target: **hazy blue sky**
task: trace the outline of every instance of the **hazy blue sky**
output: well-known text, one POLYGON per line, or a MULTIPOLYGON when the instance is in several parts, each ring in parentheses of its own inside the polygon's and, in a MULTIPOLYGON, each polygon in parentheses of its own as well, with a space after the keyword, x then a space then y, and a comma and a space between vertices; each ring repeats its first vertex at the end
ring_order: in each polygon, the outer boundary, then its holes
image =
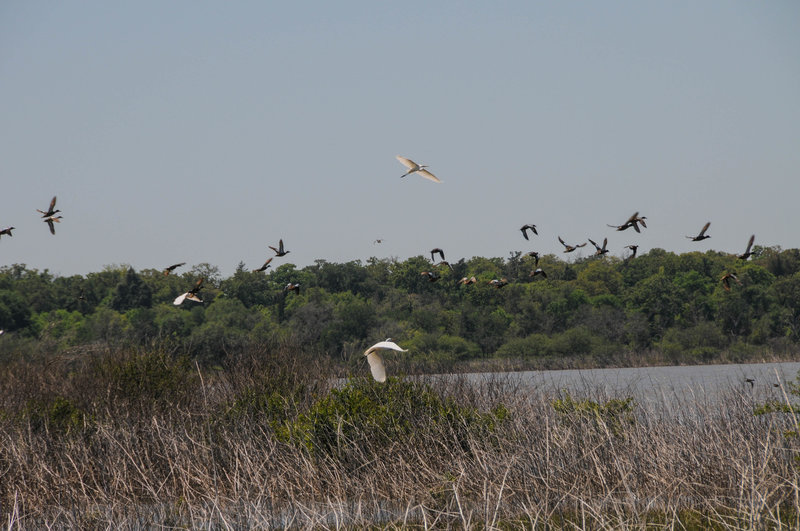
POLYGON ((335 262, 392 256, 404 259, 441 246, 451 261, 474 256, 507 257, 512 250, 562 253, 557 234, 571 243, 608 238, 612 254, 621 255, 626 244, 639 243, 641 249, 743 251, 751 233, 761 245, 800 247, 800 1, 543 2, 34 2, 5 0, 0 6, 0 227, 15 225, 14 238, 0 238, 0 266, 18 263, 64 275, 89 273, 115 263, 157 269, 178 261, 216 264, 227 277, 241 260, 252 269, 262 264, 281 237, 292 254, 273 262, 305 266, 320 258, 335 262), (397 154, 428 164, 442 184, 403 174, 397 154), (65 217, 53 237, 34 209, 45 208, 54 194, 65 217), (648 217, 648 228, 642 235, 608 229, 637 210, 648 217), (525 242, 518 229, 523 223, 537 223, 541 235, 525 242), (694 244, 683 236, 695 234, 710 220, 709 240, 694 244))

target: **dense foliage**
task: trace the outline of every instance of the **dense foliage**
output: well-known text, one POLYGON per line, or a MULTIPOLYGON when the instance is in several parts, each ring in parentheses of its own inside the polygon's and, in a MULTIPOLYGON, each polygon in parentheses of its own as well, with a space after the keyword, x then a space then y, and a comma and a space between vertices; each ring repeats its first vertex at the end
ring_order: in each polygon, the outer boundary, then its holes
POLYGON ((568 262, 550 254, 538 262, 548 277, 532 276, 533 259, 513 252, 508 259, 476 257, 436 268, 424 257, 331 263, 321 260, 301 270, 286 262, 264 273, 247 271, 241 263, 233 275, 223 279, 216 267, 203 263, 180 275, 117 266, 83 276, 60 277, 17 264, 0 268, 0 356, 40 352, 51 354, 85 348, 158 346, 210 366, 219 364, 232 352, 253 344, 284 344, 346 364, 360 362, 359 354, 370 342, 390 337, 410 350, 406 361, 446 366, 475 359, 500 358, 534 365, 630 363, 645 356, 673 363, 782 357, 794 351, 800 336, 800 249, 755 248, 754 258, 746 262, 716 251, 675 254, 658 249, 629 260, 590 257, 568 262), (200 304, 188 300, 176 308, 172 299, 192 288, 199 277, 205 278, 200 304), (721 275, 735 271, 738 280, 725 289, 721 275), (509 278, 509 283, 500 289, 489 284, 490 279, 509 278), (440 279, 434 282, 420 273, 436 269, 440 279), (457 283, 460 278, 475 276, 478 281, 470 286, 457 283), (301 284, 299 292, 284 290, 288 282, 301 284))

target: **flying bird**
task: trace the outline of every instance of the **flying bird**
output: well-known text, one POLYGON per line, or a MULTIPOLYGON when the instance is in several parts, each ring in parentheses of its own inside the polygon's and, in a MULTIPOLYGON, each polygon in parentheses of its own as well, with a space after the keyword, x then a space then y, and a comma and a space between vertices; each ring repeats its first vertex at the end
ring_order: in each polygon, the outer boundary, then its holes
POLYGON ((710 238, 711 237, 705 234, 710 225, 710 222, 707 222, 703 227, 697 236, 687 236, 685 237, 693 241, 701 241, 705 239, 710 238))
POLYGON ((284 292, 292 291, 296 293, 297 294, 299 294, 300 287, 300 283, 294 283, 290 282, 284 287, 284 292))
POLYGON ((379 342, 370 347, 364 352, 364 356, 367 358, 373 378, 377 381, 383 383, 386 379, 386 373, 385 366, 381 351, 387 350, 391 350, 399 352, 407 352, 407 350, 402 348, 388 338, 387 340, 379 342))
POLYGON ((176 269, 186 264, 183 262, 181 263, 177 263, 167 267, 163 270, 163 275, 167 276, 168 275, 176 269))
POLYGON ((742 260, 746 260, 752 255, 751 248, 754 242, 754 235, 751 235, 751 236, 748 242, 747 247, 744 253, 737 255, 737 259, 738 258, 742 260))
POLYGON ((458 284, 464 285, 468 285, 473 284, 477 282, 477 280, 475 276, 469 277, 471 278, 464 277, 458 281, 458 284))
POLYGON ((434 272, 424 271, 419 274, 422 276, 426 276, 430 282, 435 282, 439 280, 440 276, 436 273, 434 272))
POLYGON ((488 282, 489 284, 498 289, 499 289, 505 286, 509 283, 507 279, 505 278, 501 278, 503 279, 494 279, 488 282))
POLYGON ((413 161, 398 155, 396 157, 399 162, 405 166, 409 170, 401 176, 401 178, 416 172, 423 177, 432 181, 439 183, 442 181, 426 169, 428 165, 419 165, 413 161))
POLYGON ((275 252, 277 257, 281 257, 284 256, 290 252, 291 251, 288 251, 284 250, 284 244, 282 239, 280 239, 278 248, 276 248, 272 246, 267 246, 275 252))
POLYGON ((374 239, 373 245, 376 244, 381 244, 383 241, 383 239, 376 239, 375 241, 374 239))
POLYGON ((453 268, 452 265, 448 262, 443 260, 436 264, 435 263, 435 267, 443 266, 447 266, 452 272, 453 268))
POLYGON ((435 255, 438 254, 443 262, 445 259, 444 253, 442 249, 440 248, 435 248, 430 251, 431 255, 431 261, 434 262, 435 260, 435 255))
POLYGON ((6 227, 1 230, 0 231, 0 236, 4 235, 13 236, 11 231, 15 229, 15 227, 11 226, 10 227, 6 227))
POLYGON ((630 216, 626 222, 621 225, 612 225, 608 224, 609 227, 615 228, 619 231, 623 231, 627 229, 632 227, 637 232, 641 232, 638 225, 641 224, 645 228, 647 227, 645 222, 646 216, 639 216, 639 212, 635 212, 634 214, 630 216))
POLYGON ((586 242, 576 245, 569 245, 565 243, 563 239, 559 236, 558 235, 558 239, 561 244, 565 247, 564 253, 567 253, 575 251, 578 248, 582 247, 586 245, 586 242))
POLYGON ((544 270, 540 269, 542 268, 538 268, 533 271, 530 274, 531 277, 541 276, 546 279, 547 275, 544 270))
POLYGON ((532 251, 525 254, 526 257, 530 257, 534 258, 535 262, 534 266, 538 266, 539 260, 539 253, 535 251, 532 251))
POLYGON ((629 245, 624 248, 630 249, 632 252, 630 256, 626 259, 631 259, 635 257, 637 253, 638 249, 638 245, 629 245))
POLYGON ((258 268, 253 270, 253 272, 261 272, 265 271, 269 266, 270 268, 270 263, 274 257, 271 257, 266 260, 262 266, 258 268))
POLYGON ((538 235, 537 228, 536 230, 536 225, 532 224, 524 224, 520 229, 524 238, 529 241, 529 237, 527 233, 528 230, 531 230, 533 233, 538 235))
POLYGON ((593 244, 593 245, 596 249, 595 255, 601 256, 607 253, 608 253, 607 244, 607 238, 605 238, 602 247, 597 244, 597 243, 590 239, 588 239, 589 242, 593 244))
POLYGON ((46 212, 38 209, 35 210, 42 214, 42 218, 45 218, 53 216, 58 213, 62 211, 54 209, 56 202, 57 197, 54 196, 51 201, 47 211, 46 212))
POLYGON ((204 302, 197 296, 197 295, 201 289, 204 281, 204 277, 200 277, 193 288, 187 292, 183 294, 178 296, 172 303, 177 306, 181 305, 184 300, 189 300, 200 303, 204 302))
POLYGON ((730 291, 730 280, 734 280, 736 283, 742 285, 735 273, 725 273, 720 279, 722 283, 723 287, 726 291, 730 291))
POLYGON ((60 216, 51 216, 47 217, 41 221, 48 223, 49 228, 51 234, 55 235, 55 230, 54 223, 59 223, 62 218, 62 216, 58 215, 60 216))

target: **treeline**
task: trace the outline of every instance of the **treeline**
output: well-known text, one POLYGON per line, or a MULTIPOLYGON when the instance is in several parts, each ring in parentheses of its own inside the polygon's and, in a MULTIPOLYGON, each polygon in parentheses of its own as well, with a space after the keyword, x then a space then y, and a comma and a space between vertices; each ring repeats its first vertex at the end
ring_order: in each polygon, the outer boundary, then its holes
POLYGON ((577 362, 599 365, 647 359, 676 363, 706 362, 714 360, 740 361, 792 355, 800 339, 800 249, 758 248, 749 262, 715 251, 676 254, 659 249, 626 261, 615 257, 589 257, 570 262, 553 255, 542 256, 538 265, 548 276, 531 276, 535 260, 514 252, 507 259, 477 257, 438 267, 422 256, 401 260, 371 258, 365 262, 332 263, 322 260, 300 269, 288 262, 262 273, 249 271, 241 263, 233 275, 223 279, 216 267, 202 263, 181 274, 164 275, 160 270, 113 266, 92 274, 62 277, 16 264, 0 269, 0 356, 61 353, 99 346, 167 347, 213 366, 232 352, 254 344, 289 345, 343 364, 359 362, 362 350, 372 342, 390 337, 409 350, 410 359, 445 366, 458 362, 495 358, 514 360, 532 366, 562 366, 577 362), (174 298, 190 289, 200 277, 205 278, 200 304, 189 301, 174 307, 174 298), (720 277, 733 271, 738 279, 726 290, 720 277), (478 282, 468 285, 458 284, 458 279, 475 276, 478 282), (488 281, 505 278, 510 282, 499 289, 488 281), (434 282, 421 273, 435 270, 440 278, 434 282), (283 289, 289 283, 300 284, 299 293, 283 289))

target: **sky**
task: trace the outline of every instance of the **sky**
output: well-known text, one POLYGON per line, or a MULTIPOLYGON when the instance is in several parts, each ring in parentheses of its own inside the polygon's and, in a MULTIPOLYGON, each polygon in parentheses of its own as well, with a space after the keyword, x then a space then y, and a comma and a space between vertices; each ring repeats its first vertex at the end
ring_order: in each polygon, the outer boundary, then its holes
POLYGON ((639 244, 640 250, 743 252, 751 233, 760 246, 800 247, 800 2, 731 0, 567 2, 266 2, 136 1, 33 2, 8 0, 0 5, 0 227, 15 226, 12 238, 0 236, 0 267, 17 263, 65 277, 122 265, 159 269, 176 262, 213 264, 227 277, 241 261, 250 269, 261 265, 281 238, 290 254, 274 261, 304 267, 319 259, 338 263, 375 257, 404 259, 441 247, 451 262, 476 256, 508 258, 513 251, 563 254, 558 235, 570 244, 606 238, 612 255, 623 256, 627 244, 639 244), (55 194, 64 218, 52 236, 39 216, 55 194), (404 172, 396 154, 430 166, 440 184, 404 172), (606 224, 622 224, 635 210, 647 217, 648 228, 640 234, 612 230, 606 224), (536 223, 540 235, 523 240, 519 227, 536 223), (710 240, 688 241, 709 220, 710 240))

